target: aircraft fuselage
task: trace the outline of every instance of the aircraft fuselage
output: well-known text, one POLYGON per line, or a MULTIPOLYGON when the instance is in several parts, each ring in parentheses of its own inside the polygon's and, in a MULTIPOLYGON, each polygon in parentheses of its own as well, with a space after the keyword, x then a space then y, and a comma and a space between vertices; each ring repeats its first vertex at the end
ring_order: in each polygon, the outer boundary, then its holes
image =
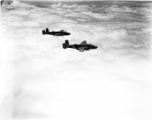
POLYGON ((71 48, 79 50, 81 52, 86 51, 84 50, 97 49, 97 46, 90 44, 77 44, 69 45, 69 43, 67 39, 64 44, 63 42, 63 47, 64 49, 69 48, 71 48))
POLYGON ((51 33, 47 27, 45 31, 44 29, 42 32, 43 35, 47 35, 60 36, 64 36, 72 34, 63 30, 59 31, 52 31, 51 33))

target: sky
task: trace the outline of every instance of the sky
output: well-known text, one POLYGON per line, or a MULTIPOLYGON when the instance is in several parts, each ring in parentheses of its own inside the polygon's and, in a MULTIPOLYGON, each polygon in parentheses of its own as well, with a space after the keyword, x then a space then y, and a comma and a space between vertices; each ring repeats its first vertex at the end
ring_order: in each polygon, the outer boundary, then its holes
POLYGON ((151 86, 151 58, 150 50, 151 42, 151 27, 149 19, 151 18, 151 11, 148 7, 142 8, 132 8, 125 5, 120 7, 113 5, 101 7, 97 7, 85 5, 80 5, 74 4, 70 5, 64 4, 52 4, 47 7, 45 5, 40 7, 26 4, 26 3, 15 2, 10 5, 3 5, 1 12, 1 30, 3 38, 1 39, 1 71, 0 96, 0 120, 77 120, 81 119, 94 120, 110 120, 114 119, 119 120, 150 120, 151 86), (80 52, 74 49, 63 49, 62 45, 67 38, 71 44, 79 44, 84 40, 98 46, 98 49, 88 51, 80 52), (62 37, 41 34, 44 29, 49 28, 50 31, 57 31, 63 29, 71 33, 71 35, 62 37), (11 119, 2 119, 11 117, 14 117, 11 119))
MULTIPOLYGON (((21 1, 72 1, 70 2, 75 1, 145 1, 143 0, 18 0, 21 1)), ((13 1, 11 0, 3 0, 6 1, 13 1)), ((152 1, 152 0, 148 0, 148 1, 152 1)))

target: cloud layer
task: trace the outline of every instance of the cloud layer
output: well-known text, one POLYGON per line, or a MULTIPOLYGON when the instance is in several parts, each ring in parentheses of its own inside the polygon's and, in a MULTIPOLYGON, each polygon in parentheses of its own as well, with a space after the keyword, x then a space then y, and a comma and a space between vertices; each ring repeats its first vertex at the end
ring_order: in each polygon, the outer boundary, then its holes
POLYGON ((46 5, 47 4, 33 5, 17 2, 15 2, 10 5, 3 5, 2 10, 2 19, 1 21, 3 38, 2 45, 2 53, 3 71, 4 75, 2 76, 5 80, 3 84, 6 87, 2 87, 4 97, 1 100, 3 104, 2 108, 5 109, 4 118, 7 118, 12 115, 14 120, 23 119, 59 119, 89 119, 100 118, 106 120, 114 118, 126 120, 134 118, 138 120, 143 118, 148 120, 150 117, 150 109, 149 105, 150 101, 150 88, 149 84, 151 79, 150 71, 151 43, 151 25, 150 21, 151 17, 151 12, 150 8, 144 5, 142 8, 138 7, 133 8, 133 7, 121 5, 104 6, 100 7, 96 5, 62 4, 62 3, 46 5), (84 40, 98 46, 98 49, 84 52, 80 52, 73 49, 63 49, 62 44, 66 39, 70 40, 70 44, 80 43, 84 40), (48 28, 52 31, 64 29, 72 34, 70 36, 62 37, 46 36, 42 35, 42 29, 48 28), (7 105, 13 108, 12 110, 8 110, 7 105))

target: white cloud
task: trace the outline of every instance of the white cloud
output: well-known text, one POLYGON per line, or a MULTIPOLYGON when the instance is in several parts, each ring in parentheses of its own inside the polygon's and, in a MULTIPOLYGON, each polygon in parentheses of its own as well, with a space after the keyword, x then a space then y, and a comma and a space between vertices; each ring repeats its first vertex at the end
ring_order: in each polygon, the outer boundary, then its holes
MULTIPOLYGON (((5 112, 3 116, 7 118, 12 115, 16 119, 54 119, 52 120, 59 119, 93 119, 97 118, 106 120, 113 118, 117 118, 117 120, 140 119, 150 119, 150 109, 149 105, 150 101, 150 86, 149 84, 151 79, 150 72, 150 50, 151 28, 148 26, 149 22, 132 22, 130 21, 122 22, 126 15, 128 17, 124 8, 114 6, 106 8, 107 13, 95 13, 90 11, 91 7, 84 5, 75 5, 55 4, 51 5, 47 8, 43 8, 18 2, 13 3, 15 4, 7 5, 3 5, 2 12, 2 18, 1 22, 3 35, 1 53, 4 75, 2 75, 4 80, 2 89, 3 96, 0 100, 0 104, 5 103, 2 108, 5 112), (79 43, 85 40, 98 46, 99 49, 82 52, 72 49, 63 50, 62 45, 66 38, 69 40, 71 44, 79 43), (41 31, 47 27, 51 30, 49 31, 56 30, 65 29, 72 34, 65 37, 43 36, 41 31), (7 109, 7 105, 13 108, 12 111, 7 109)), ((141 15, 143 14, 135 9, 129 8, 130 12, 137 12, 141 15)))

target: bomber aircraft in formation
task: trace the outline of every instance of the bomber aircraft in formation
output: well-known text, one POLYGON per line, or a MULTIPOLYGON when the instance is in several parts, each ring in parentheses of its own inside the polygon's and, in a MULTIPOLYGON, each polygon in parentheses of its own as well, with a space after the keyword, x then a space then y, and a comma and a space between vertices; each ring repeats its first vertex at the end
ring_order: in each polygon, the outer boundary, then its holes
POLYGON ((81 52, 86 51, 84 50, 97 49, 97 46, 91 44, 87 44, 87 42, 86 41, 82 41, 82 43, 78 44, 69 45, 69 41, 67 40, 66 39, 64 44, 63 42, 63 48, 66 49, 67 48, 71 48, 79 50, 81 52))
POLYGON ((42 30, 42 34, 44 35, 48 34, 49 35, 58 36, 62 36, 68 35, 72 34, 63 30, 57 31, 52 31, 51 33, 47 27, 46 30, 42 30))

